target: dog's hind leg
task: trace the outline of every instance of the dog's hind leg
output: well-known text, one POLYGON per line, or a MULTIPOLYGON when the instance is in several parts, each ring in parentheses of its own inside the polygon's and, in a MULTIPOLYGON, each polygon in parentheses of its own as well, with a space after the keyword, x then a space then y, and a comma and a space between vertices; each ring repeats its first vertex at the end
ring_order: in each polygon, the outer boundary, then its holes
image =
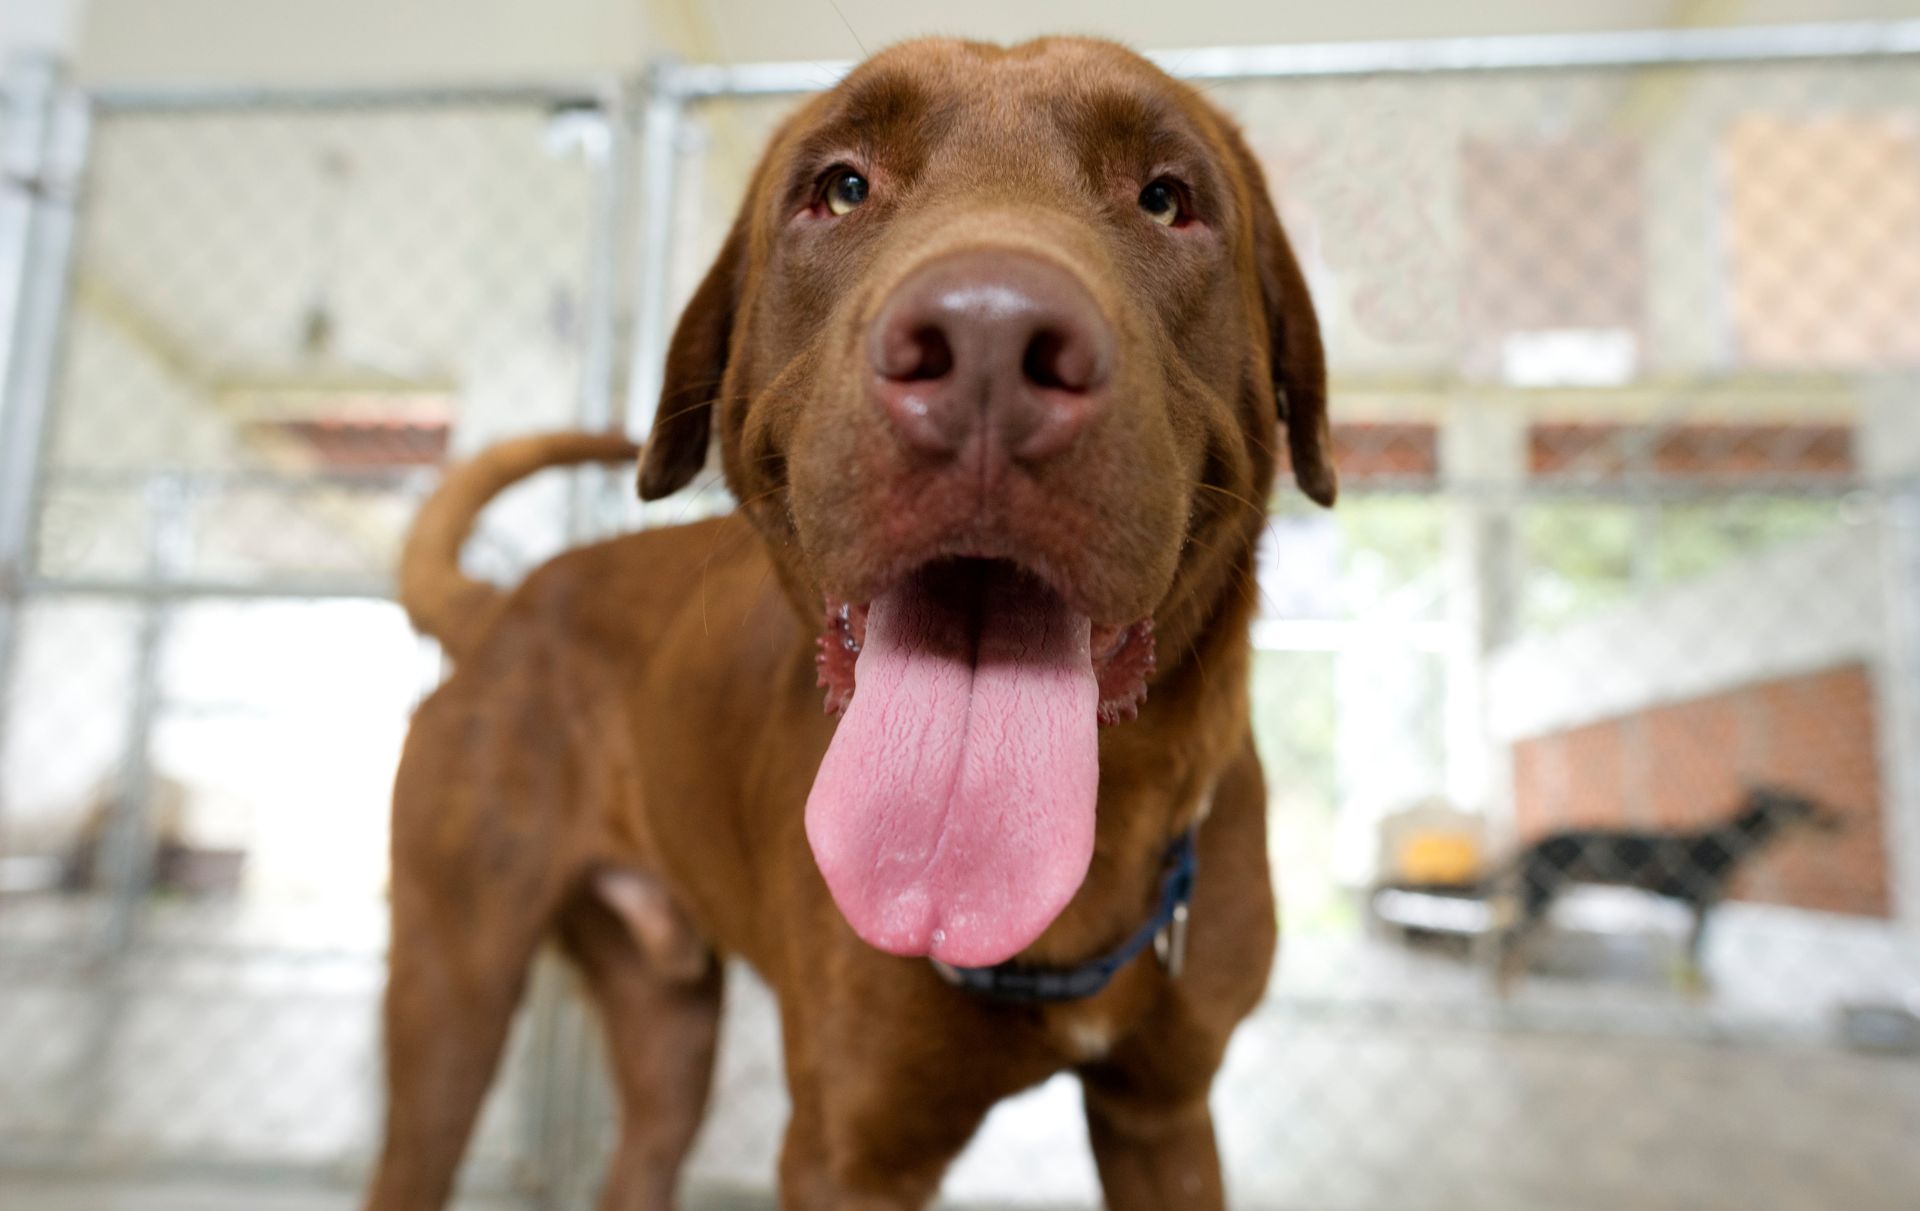
POLYGON ((1545 910, 1528 903, 1522 909, 1519 918, 1499 931, 1495 949, 1495 992, 1503 1000, 1511 995, 1518 980, 1531 964, 1535 947, 1543 926, 1545 910))
POLYGON ((1512 993, 1516 981, 1531 965, 1538 942, 1561 885, 1549 866, 1537 861, 1523 859, 1514 874, 1513 919, 1500 926, 1495 955, 1495 991, 1502 1000, 1512 993))
POLYGON ((716 1048, 722 989, 722 969, 658 885, 646 876, 624 871, 601 875, 570 901, 560 920, 561 941, 582 972, 599 1010, 620 1102, 620 1138, 599 1204, 602 1211, 663 1211, 673 1205, 677 1176, 704 1114, 716 1048))
POLYGON ((471 902, 436 902, 428 891, 396 879, 389 982, 385 1004, 387 1099, 385 1141, 366 1205, 369 1211, 437 1211, 447 1203, 462 1155, 507 1038, 542 923, 516 919, 471 902))
POLYGON ((465 1147, 504 1047, 534 952, 578 873, 566 870, 556 829, 537 820, 543 808, 570 788, 532 784, 524 774, 490 759, 509 748, 473 738, 468 718, 430 701, 419 714, 395 786, 389 978, 384 1007, 387 1099, 384 1143, 365 1206, 370 1211, 439 1211, 447 1202, 465 1147))

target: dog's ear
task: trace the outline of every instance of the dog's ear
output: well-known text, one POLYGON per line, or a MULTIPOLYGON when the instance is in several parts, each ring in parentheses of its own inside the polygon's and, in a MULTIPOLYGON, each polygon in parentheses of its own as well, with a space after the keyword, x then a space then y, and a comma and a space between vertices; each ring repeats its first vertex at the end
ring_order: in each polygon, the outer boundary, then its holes
POLYGON ((638 485, 641 498, 650 502, 670 495, 691 481, 705 465, 712 426, 713 400, 719 395, 727 364, 744 265, 747 221, 743 210, 713 263, 681 315, 668 348, 660 397, 641 461, 638 485))
POLYGON ((1338 479, 1332 453, 1326 359, 1317 317, 1306 282, 1271 199, 1262 170, 1238 132, 1229 128, 1226 135, 1243 177, 1253 212, 1254 248, 1266 320, 1273 381, 1280 417, 1286 428, 1295 480, 1305 495, 1323 506, 1331 506, 1337 497, 1338 479))

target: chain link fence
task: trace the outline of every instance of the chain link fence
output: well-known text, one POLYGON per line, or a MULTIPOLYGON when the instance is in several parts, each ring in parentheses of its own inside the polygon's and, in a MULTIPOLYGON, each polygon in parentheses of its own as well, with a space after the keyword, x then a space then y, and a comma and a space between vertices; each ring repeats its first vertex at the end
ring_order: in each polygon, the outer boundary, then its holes
MULTIPOLYGON (((441 462, 509 432, 602 423, 615 316, 609 307, 625 113, 618 94, 574 93, 96 97, 85 174, 49 175, 35 189, 78 221, 37 460, 19 579, 8 584, 10 659, 0 780, 0 1030, 0 1156, 24 1169, 304 1177, 351 1187, 378 1141, 378 1000, 384 972, 387 799, 409 712, 441 668, 389 598, 398 542, 441 462)), ((483 1192, 539 1189, 548 1082, 542 1025, 528 1024, 476 1141, 470 1186, 483 1192)), ((479 568, 511 577, 558 548, 583 524, 564 484, 544 483, 501 503, 471 553, 479 568)))
MULTIPOLYGON (((1858 59, 1213 80, 1208 93, 1246 126, 1305 260, 1329 339, 1345 497, 1332 516, 1282 497, 1266 549, 1255 695, 1286 925, 1270 1000, 1237 1038, 1214 1103, 1238 1204, 1272 1208, 1900 1207, 1915 1184, 1916 833, 1911 499, 1920 347, 1920 80, 1907 60, 1858 59)), ((1097 1196, 1073 1091, 1064 1080, 1000 1110, 948 1181, 957 1200, 1091 1203, 1097 1196)), ((784 100, 730 96, 696 102, 687 120, 675 284, 685 292, 722 234, 727 210, 784 100)), ((770 1013, 735 1031, 733 1086, 699 1162, 714 1176, 764 1184, 780 1117, 770 1013)))
MULTIPOLYGON (((1896 1210, 1920 1187, 1920 231, 1920 75, 1893 28, 1846 36, 1830 27, 1746 40, 1529 39, 1494 44, 1166 55, 1242 123, 1274 186, 1323 312, 1346 496, 1330 515, 1280 494, 1263 554, 1254 695, 1285 922, 1273 990, 1231 1049, 1214 1101, 1235 1204, 1284 1211, 1607 1207, 1896 1210)), ((410 704, 438 671, 384 596, 396 542, 435 462, 507 431, 610 419, 632 296, 634 398, 645 399, 668 318, 705 267, 772 123, 833 67, 664 71, 633 118, 609 94, 106 104, 97 119, 26 575, 15 585, 1 812, 0 1158, 25 1166, 205 1168, 350 1181, 372 1145, 386 786, 410 704)), ((547 970, 475 1154, 473 1189, 587 1207, 613 1125, 592 1027, 547 970)), ((713 1110, 689 1177, 700 1190, 766 1196, 785 1113, 773 1004, 744 972, 734 983, 713 1110)), ((1077 1093, 1064 1078, 1002 1106, 948 1179, 960 1203, 1095 1204, 1077 1093)), ((611 497, 540 482, 493 510, 475 564, 504 577, 617 513, 611 497)), ((726 505, 712 481, 646 515, 665 524, 726 505)))

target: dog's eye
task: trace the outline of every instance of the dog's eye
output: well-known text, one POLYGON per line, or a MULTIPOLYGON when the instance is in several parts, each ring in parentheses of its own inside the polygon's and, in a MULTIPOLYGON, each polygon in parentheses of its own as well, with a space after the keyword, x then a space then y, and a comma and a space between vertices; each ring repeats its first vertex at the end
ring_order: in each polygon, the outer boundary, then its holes
POLYGON ((843 216, 866 201, 869 191, 869 184, 866 178, 848 168, 835 171, 827 180, 824 197, 826 207, 832 215, 843 216))
POLYGON ((1158 179, 1147 185, 1139 195, 1138 204, 1151 220, 1163 226, 1174 226, 1183 218, 1180 190, 1177 185, 1165 179, 1158 179))

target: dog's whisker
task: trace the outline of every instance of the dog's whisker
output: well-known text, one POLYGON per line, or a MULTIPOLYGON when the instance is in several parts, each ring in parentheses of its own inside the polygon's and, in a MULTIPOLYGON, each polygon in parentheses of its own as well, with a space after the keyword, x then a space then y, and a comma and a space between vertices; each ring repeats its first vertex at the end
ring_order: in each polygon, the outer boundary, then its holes
MULTIPOLYGON (((709 542, 701 564, 700 588, 703 634, 710 637, 711 633, 708 618, 708 586, 712 561, 720 549, 721 538, 726 537, 729 527, 719 527, 709 542)), ((738 507, 743 510, 750 505, 778 493, 783 487, 777 487, 738 502, 738 507)), ((740 542, 752 538, 753 530, 751 524, 743 524, 737 528, 740 542)))
MULTIPOLYGON (((772 573, 772 563, 765 563, 762 568, 761 572, 755 583, 754 597, 758 598, 765 588, 766 584, 772 573)), ((735 630, 737 634, 745 628, 751 617, 751 610, 742 610, 738 619, 735 630)))
POLYGON ((1191 481, 1193 487, 1199 490, 1211 492, 1226 497, 1244 507, 1252 513, 1263 515, 1268 512, 1247 498, 1226 488, 1202 481, 1191 481))
POLYGON ((828 0, 828 2, 855 43, 863 57, 870 53, 867 49, 845 14, 837 0, 828 0))

